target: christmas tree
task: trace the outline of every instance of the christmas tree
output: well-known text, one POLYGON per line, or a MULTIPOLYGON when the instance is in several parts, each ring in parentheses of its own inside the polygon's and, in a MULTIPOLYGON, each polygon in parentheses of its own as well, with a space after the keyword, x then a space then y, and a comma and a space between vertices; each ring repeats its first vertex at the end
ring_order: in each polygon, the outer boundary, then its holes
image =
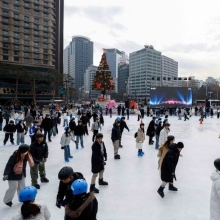
POLYGON ((99 65, 93 80, 92 85, 92 89, 95 90, 101 90, 102 95, 103 93, 103 98, 106 93, 106 91, 110 91, 114 89, 114 83, 112 75, 111 77, 111 72, 109 69, 109 67, 106 58, 105 49, 103 49, 103 54, 99 65))

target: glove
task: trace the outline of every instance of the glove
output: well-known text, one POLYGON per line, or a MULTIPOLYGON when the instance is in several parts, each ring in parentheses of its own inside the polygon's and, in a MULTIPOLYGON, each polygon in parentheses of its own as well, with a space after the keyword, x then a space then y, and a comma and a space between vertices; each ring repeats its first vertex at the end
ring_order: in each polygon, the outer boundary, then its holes
POLYGON ((107 157, 106 156, 104 161, 107 161, 107 157))
POLYGON ((56 205, 58 208, 61 208, 62 204, 62 202, 58 201, 57 200, 56 205))
POLYGON ((63 150, 64 148, 62 145, 61 149, 63 150))
POLYGON ((47 160, 47 158, 44 158, 44 162, 48 161, 47 160))
POLYGON ((101 163, 105 166, 106 164, 106 162, 101 163))
POLYGON ((172 173, 172 175, 175 180, 176 182, 177 180, 175 174, 176 173, 172 173))
POLYGON ((4 175, 3 177, 3 181, 8 180, 8 175, 4 175))

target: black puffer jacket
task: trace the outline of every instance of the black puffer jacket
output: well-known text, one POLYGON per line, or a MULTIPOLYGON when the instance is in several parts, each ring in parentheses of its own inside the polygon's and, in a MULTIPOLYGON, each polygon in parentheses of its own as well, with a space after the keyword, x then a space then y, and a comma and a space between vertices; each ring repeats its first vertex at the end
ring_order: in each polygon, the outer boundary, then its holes
POLYGON ((4 175, 8 175, 8 180, 21 180, 23 175, 24 175, 25 178, 26 176, 26 166, 27 162, 24 158, 23 163, 23 174, 15 174, 13 170, 14 167, 17 161, 17 155, 18 151, 15 151, 10 157, 7 163, 5 168, 3 176, 4 175))
POLYGON ((83 116, 79 119, 81 120, 83 125, 87 125, 88 122, 89 124, 89 118, 88 120, 87 116, 83 116))
POLYGON ((93 193, 89 193, 80 198, 74 198, 70 205, 69 203, 65 208, 65 220, 94 220, 98 219, 96 217, 98 209, 98 202, 93 193))
POLYGON ((44 158, 48 158, 48 146, 46 142, 41 142, 40 144, 36 141, 30 145, 30 152, 32 156, 35 163, 38 164, 39 164, 42 159, 44 158))
POLYGON ((81 125, 82 126, 78 125, 77 125, 75 129, 74 134, 76 136, 82 136, 84 133, 84 127, 81 125))
POLYGON ((120 127, 121 134, 123 131, 125 127, 129 132, 129 129, 125 121, 121 120, 120 127))
POLYGON ((23 127, 22 127, 20 122, 16 125, 16 129, 18 133, 28 132, 27 131, 25 124, 23 122, 23 127))
POLYGON ((72 130, 70 131, 75 131, 76 125, 75 120, 74 122, 73 120, 69 122, 69 128, 72 130))
POLYGON ((7 126, 6 124, 3 130, 6 132, 10 133, 14 133, 16 131, 16 127, 13 123, 13 125, 9 124, 7 126))
POLYGON ((53 124, 51 119, 49 118, 44 118, 41 124, 41 128, 43 128, 45 130, 51 130, 53 128, 53 124))
POLYGON ((63 205, 64 206, 70 202, 72 197, 72 193, 71 186, 74 181, 78 179, 84 179, 83 175, 81 173, 77 172, 76 171, 73 175, 73 180, 70 182, 66 184, 61 181, 60 180, 58 191, 57 197, 57 201, 63 205))
POLYGON ((114 125, 112 129, 111 138, 113 142, 117 140, 120 140, 121 138, 120 127, 115 124, 114 125))

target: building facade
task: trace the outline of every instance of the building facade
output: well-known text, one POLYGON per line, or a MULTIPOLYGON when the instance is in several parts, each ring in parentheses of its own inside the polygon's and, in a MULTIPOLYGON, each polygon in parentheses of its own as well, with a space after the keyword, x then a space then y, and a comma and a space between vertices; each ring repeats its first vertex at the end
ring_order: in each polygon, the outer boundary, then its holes
POLYGON ((118 65, 118 94, 128 95, 128 90, 129 82, 128 77, 129 79, 129 64, 124 63, 120 65, 118 65))
MULTIPOLYGON (((9 0, 5 1, 1 1, 0 6, 0 63, 20 65, 23 67, 38 71, 44 72, 51 68, 55 68, 62 73, 63 69, 63 20, 64 0, 35 0, 31 1, 13 0, 9 0)), ((5 77, 1 81, 0 87, 7 87, 1 91, 9 91, 15 87, 13 82, 5 77)), ((10 92, 5 96, 6 97, 10 97, 10 92)))
POLYGON ((152 87, 161 86, 161 78, 162 74, 161 69, 161 52, 155 50, 153 46, 144 45, 146 46, 141 50, 130 53, 129 60, 129 95, 136 98, 137 99, 142 99, 149 98, 150 96, 150 90, 152 87))
POLYGON ((82 36, 73 36, 71 41, 69 45, 65 48, 64 53, 64 57, 63 59, 65 64, 63 68, 64 73, 69 74, 75 79, 74 85, 75 89, 80 89, 84 84, 84 72, 85 74, 87 68, 92 64, 93 64, 93 43, 89 38, 82 36))

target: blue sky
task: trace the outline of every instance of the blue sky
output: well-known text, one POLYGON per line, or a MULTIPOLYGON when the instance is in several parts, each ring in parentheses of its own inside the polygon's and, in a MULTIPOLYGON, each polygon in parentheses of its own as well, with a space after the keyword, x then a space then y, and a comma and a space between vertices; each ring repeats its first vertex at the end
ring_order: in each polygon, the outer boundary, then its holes
POLYGON ((143 48, 144 44, 153 45, 156 50, 161 51, 163 55, 167 56, 179 62, 179 76, 195 76, 199 79, 205 79, 209 76, 216 78, 220 78, 220 15, 219 10, 220 6, 220 2, 216 0, 164 0, 147 0, 143 1, 139 0, 134 1, 116 0, 107 1, 95 0, 83 0, 79 1, 65 0, 64 44, 64 48, 68 45, 73 35, 82 35, 90 38, 94 43, 94 64, 98 66, 102 52, 102 48, 116 48, 124 51, 128 54, 132 52, 143 48))

